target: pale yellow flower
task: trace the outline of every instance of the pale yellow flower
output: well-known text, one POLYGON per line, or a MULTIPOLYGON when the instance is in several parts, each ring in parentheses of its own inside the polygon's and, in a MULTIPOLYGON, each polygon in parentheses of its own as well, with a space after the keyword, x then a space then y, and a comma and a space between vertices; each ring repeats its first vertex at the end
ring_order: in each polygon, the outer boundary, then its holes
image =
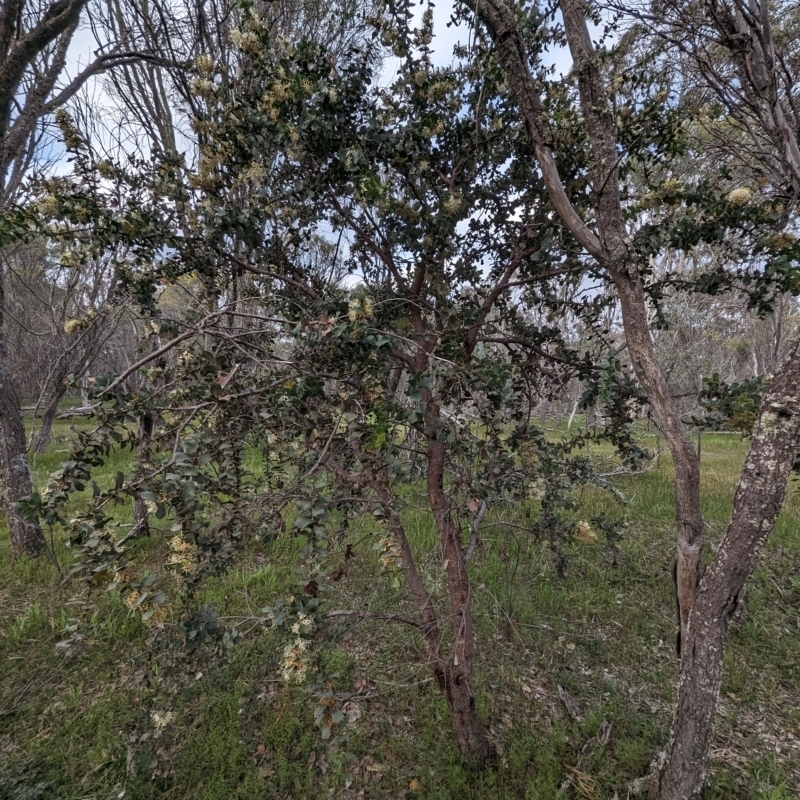
POLYGON ((214 84, 212 81, 205 78, 195 77, 191 86, 193 94, 198 95, 196 96, 208 98, 212 95, 214 88, 214 84))
POLYGON ((355 323, 361 320, 367 320, 373 317, 374 313, 374 302, 371 297, 358 297, 351 299, 348 309, 348 316, 351 322, 355 323))
POLYGON ((298 637, 293 644, 287 645, 284 651, 281 666, 281 674, 284 681, 288 684, 300 684, 304 682, 310 667, 309 656, 309 641, 298 637))
POLYGON ((379 541, 382 549, 379 560, 382 567, 387 570, 396 570, 402 568, 403 563, 399 544, 394 536, 385 536, 379 541))
POLYGON ((214 64, 212 58, 206 54, 199 54, 195 60, 195 66, 200 73, 206 75, 211 75, 213 72, 214 64))
POLYGON ((59 204, 57 198, 52 195, 49 195, 38 202, 37 205, 38 210, 43 216, 50 217, 54 216, 59 213, 59 204))
POLYGON ((729 192, 727 199, 728 203, 738 206, 743 206, 748 202, 752 195, 752 191, 747 187, 738 187, 729 192))
POLYGON ((449 215, 457 214, 461 210, 463 203, 463 199, 459 193, 452 193, 447 196, 443 204, 444 211, 449 215))
POLYGON ((162 731, 170 724, 173 722, 175 717, 173 712, 168 711, 166 712, 151 712, 151 718, 156 729, 162 731))
POLYGON ((170 553, 167 559, 167 564, 178 567, 181 572, 187 574, 191 574, 195 572, 197 568, 197 545, 186 540, 181 534, 178 534, 170 540, 170 553))

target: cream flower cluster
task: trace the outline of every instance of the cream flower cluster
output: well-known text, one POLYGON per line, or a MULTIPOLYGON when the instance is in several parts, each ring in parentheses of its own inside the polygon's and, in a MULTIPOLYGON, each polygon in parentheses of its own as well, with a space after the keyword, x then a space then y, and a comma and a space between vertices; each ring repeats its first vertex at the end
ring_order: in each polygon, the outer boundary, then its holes
POLYGON ((234 45, 244 52, 253 54, 258 52, 260 48, 259 36, 254 31, 243 31, 234 29, 230 33, 229 38, 234 45))
POLYGON ((351 299, 348 308, 348 318, 354 323, 363 320, 368 320, 372 318, 374 314, 374 302, 372 298, 368 297, 358 297, 351 299))
POLYGON ((170 540, 170 553, 167 559, 167 564, 177 566, 182 574, 191 574, 195 572, 197 568, 197 546, 193 543, 186 541, 181 534, 178 534, 170 540))
POLYGON ((172 711, 162 712, 155 711, 151 713, 151 719, 156 730, 162 731, 170 724, 174 721, 175 717, 174 713, 172 711))
POLYGON ((741 206, 745 205, 750 199, 752 195, 752 191, 746 187, 737 187, 728 194, 727 200, 731 205, 741 206))
POLYGON ((286 684, 302 684, 306 679, 310 666, 310 644, 308 640, 298 636, 295 641, 284 649, 281 665, 281 676, 286 684))
POLYGON ((379 559, 381 566, 386 570, 394 570, 402 568, 402 558, 399 544, 394 536, 386 536, 380 539, 381 553, 379 559))
POLYGON ((586 521, 581 521, 576 525, 575 534, 577 539, 587 544, 591 544, 597 541, 597 535, 590 525, 586 521))
POLYGON ((463 199, 459 193, 451 193, 444 199, 443 208, 448 215, 452 215, 458 213, 461 209, 463 205, 463 199))

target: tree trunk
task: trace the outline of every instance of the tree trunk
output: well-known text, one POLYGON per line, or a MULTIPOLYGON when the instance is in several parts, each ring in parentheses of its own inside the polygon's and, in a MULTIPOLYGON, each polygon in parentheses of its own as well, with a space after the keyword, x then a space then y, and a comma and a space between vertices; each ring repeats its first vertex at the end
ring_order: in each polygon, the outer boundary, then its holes
POLYGON ((46 542, 38 522, 24 520, 16 510, 16 504, 32 493, 32 486, 21 407, 8 363, 3 327, 4 319, 4 292, 2 272, 0 268, 0 477, 2 481, 2 505, 6 513, 13 552, 17 555, 36 555, 45 548, 46 542))
POLYGON ((3 483, 2 504, 7 516, 9 530, 13 551, 17 555, 36 555, 45 548, 46 543, 38 522, 23 519, 16 510, 16 503, 32 493, 32 484, 26 452, 26 441, 19 401, 14 388, 10 371, 0 350, 0 467, 3 483))
POLYGON ((63 380, 55 384, 42 416, 41 425, 33 447, 33 451, 38 454, 43 453, 49 442, 53 423, 58 412, 58 406, 66 391, 66 386, 63 380))
MULTIPOLYGON (((449 590, 451 585, 451 576, 461 571, 462 576, 458 582, 458 598, 452 607, 466 608, 466 614, 453 615, 454 653, 448 660, 443 654, 438 619, 430 596, 418 572, 401 520, 392 507, 391 494, 382 486, 376 483, 376 490, 386 510, 388 524, 399 546, 405 582, 416 604, 420 617, 420 628, 428 659, 428 663, 438 687, 448 704, 453 728, 463 754, 472 761, 480 764, 493 755, 494 750, 478 717, 474 701, 472 623, 468 602, 469 595, 465 568, 461 557, 451 574, 448 556, 445 561, 449 590), (467 630, 469 634, 468 645, 466 638, 467 630)), ((448 513, 451 525, 448 529, 446 552, 461 550, 460 536, 448 513)), ((441 530, 437 519, 437 531, 441 530)))
POLYGON ((16 510, 16 503, 32 493, 32 484, 26 452, 26 440, 20 405, 6 359, 2 340, 0 340, 0 469, 2 473, 2 505, 6 512, 13 551, 16 555, 36 555, 45 548, 46 543, 38 522, 23 519, 16 510))
MULTIPOLYGON (((149 466, 154 420, 152 411, 144 411, 140 417, 138 430, 137 473, 138 477, 144 476, 149 466)), ((134 513, 132 533, 150 535, 149 524, 149 517, 146 502, 138 495, 134 501, 134 513)))
POLYGON ((661 770, 655 777, 650 796, 657 800, 687 800, 700 788, 711 736, 723 671, 723 658, 727 632, 747 581, 755 567, 761 549, 773 528, 783 503, 791 470, 800 446, 800 353, 796 342, 765 398, 754 431, 751 445, 736 492, 732 517, 716 558, 707 568, 700 582, 690 622, 681 665, 681 683, 672 732, 661 770))
POLYGON ((470 587, 460 529, 454 522, 449 501, 444 490, 445 450, 442 441, 431 438, 428 443, 428 466, 427 483, 429 503, 433 513, 443 556, 450 606, 450 615, 454 653, 437 679, 450 707, 452 722, 463 753, 480 763, 492 755, 493 749, 477 713, 475 705, 474 670, 474 630, 470 606, 470 587))
POLYGON ((679 656, 682 651, 681 643, 685 640, 699 581, 704 530, 700 501, 700 466, 698 454, 682 421, 655 353, 647 319, 647 308, 643 286, 634 265, 614 271, 614 279, 620 300, 626 339, 635 374, 645 390, 659 429, 664 435, 672 457, 675 470, 677 552, 676 589, 680 613, 677 648, 679 656))
MULTIPOLYGON (((90 328, 82 332, 78 339, 63 349, 48 377, 42 394, 48 398, 42 420, 42 424, 34 445, 34 452, 39 453, 43 452, 49 441, 52 424, 58 413, 58 405, 66 392, 69 375, 80 365, 85 369, 90 366, 103 343, 99 322, 97 318, 90 328)), ((84 399, 84 389, 82 385, 82 406, 89 406, 88 393, 84 399)))

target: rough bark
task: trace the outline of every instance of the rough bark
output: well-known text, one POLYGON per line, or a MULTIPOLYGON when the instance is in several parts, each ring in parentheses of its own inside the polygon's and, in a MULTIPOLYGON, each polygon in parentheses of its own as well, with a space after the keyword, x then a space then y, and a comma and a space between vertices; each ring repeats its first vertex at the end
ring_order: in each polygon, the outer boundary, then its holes
POLYGON ((581 106, 587 126, 590 150, 590 174, 596 206, 596 234, 580 217, 570 202, 556 166, 548 117, 540 99, 538 87, 529 69, 527 53, 518 29, 515 14, 503 0, 463 0, 485 24, 494 40, 506 74, 508 84, 517 101, 526 129, 533 143, 551 203, 572 235, 602 266, 614 284, 619 298, 627 344, 635 374, 647 393, 658 426, 666 438, 676 469, 677 586, 680 609, 680 636, 685 634, 697 587, 704 530, 700 507, 699 462, 689 435, 685 429, 656 355, 648 324, 646 296, 637 264, 631 253, 621 205, 614 115, 589 34, 583 0, 562 0, 561 5, 565 29, 577 76, 581 106))
POLYGON ((16 503, 32 493, 32 485, 29 467, 26 455, 26 441, 19 400, 14 389, 10 371, 1 348, 0 349, 0 470, 2 470, 2 505, 7 517, 13 551, 17 555, 35 555, 45 548, 45 539, 37 522, 24 520, 16 510, 16 503))
POLYGON ((17 555, 34 555, 45 549, 46 543, 38 522, 23 519, 16 510, 16 503, 32 493, 32 483, 27 457, 26 439, 20 403, 8 364, 3 327, 4 297, 2 275, 0 271, 0 474, 2 478, 2 505, 7 517, 13 552, 17 555))
POLYGON ((700 582, 685 644, 678 701, 672 732, 660 771, 655 777, 650 795, 655 800, 687 800, 700 788, 712 731, 722 676, 726 635, 747 581, 756 566, 761 548, 772 531, 785 497, 789 477, 800 446, 800 352, 796 343, 764 399, 754 431, 751 445, 736 492, 732 517, 716 558, 706 569, 700 582))

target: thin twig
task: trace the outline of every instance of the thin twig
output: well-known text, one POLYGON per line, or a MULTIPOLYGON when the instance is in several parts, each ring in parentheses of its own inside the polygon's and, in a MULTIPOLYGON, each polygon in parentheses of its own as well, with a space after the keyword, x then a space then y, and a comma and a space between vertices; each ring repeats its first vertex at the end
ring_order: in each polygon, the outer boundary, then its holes
POLYGON ((487 510, 486 502, 482 500, 479 508, 471 524, 471 535, 469 544, 463 558, 464 566, 468 565, 474 554, 477 546, 479 529, 482 520, 487 510))
POLYGON ((401 615, 386 613, 368 611, 346 610, 335 610, 327 613, 326 617, 353 617, 373 619, 378 619, 399 622, 417 628, 422 628, 422 622, 401 615))

